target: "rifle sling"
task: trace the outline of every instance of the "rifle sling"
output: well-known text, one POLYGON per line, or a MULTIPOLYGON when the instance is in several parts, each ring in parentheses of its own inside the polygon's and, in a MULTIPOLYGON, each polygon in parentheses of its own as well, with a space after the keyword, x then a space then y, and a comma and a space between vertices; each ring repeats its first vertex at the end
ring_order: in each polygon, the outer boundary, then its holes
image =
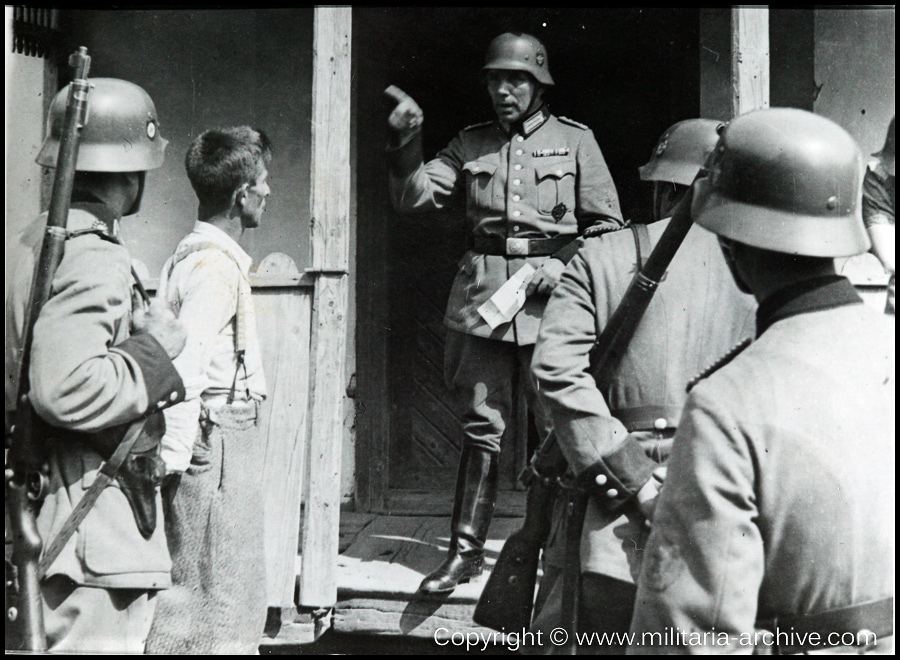
POLYGON ((93 483, 69 515, 57 535, 49 545, 39 563, 38 570, 38 579, 42 580, 48 570, 93 507, 102 492, 113 480, 141 434, 147 419, 143 417, 131 423, 122 440, 111 457, 101 467, 93 483))

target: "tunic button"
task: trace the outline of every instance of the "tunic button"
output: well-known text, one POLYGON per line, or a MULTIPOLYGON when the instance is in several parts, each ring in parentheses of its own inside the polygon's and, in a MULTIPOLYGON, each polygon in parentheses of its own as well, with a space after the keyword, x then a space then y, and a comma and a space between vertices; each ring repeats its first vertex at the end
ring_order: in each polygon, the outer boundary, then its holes
POLYGON ((608 480, 606 475, 600 474, 595 478, 595 482, 599 485, 601 486, 606 484, 607 480, 608 480))
POLYGON ((654 421, 654 429, 661 431, 667 428, 667 420, 664 418, 660 418, 654 421))
POLYGON ((516 232, 517 232, 520 230, 520 226, 518 225, 514 225, 513 227, 513 231, 516 232))
POLYGON ((517 202, 520 201, 521 198, 520 195, 514 195, 513 197, 513 201, 517 202))
POLYGON ((517 210, 515 211, 514 211, 512 215, 515 217, 519 217, 521 214, 521 212, 517 210))
POLYGON ((477 172, 478 171, 480 170, 480 167, 476 165, 477 166, 473 166, 473 171, 477 172))
MULTIPOLYGON (((518 171, 522 169, 522 165, 520 164, 516 164, 514 167, 515 170, 518 171)), ((561 172, 560 173, 561 175, 561 172)))
POLYGON ((520 156, 524 153, 522 149, 517 149, 515 153, 520 156))
POLYGON ((178 399, 178 393, 174 391, 170 394, 170 400, 174 402, 175 401, 178 399))
POLYGON ((519 179, 515 179, 513 182, 514 185, 517 186, 521 185, 521 180, 519 179))
POLYGON ((157 405, 157 407, 161 409, 161 408, 165 407, 166 403, 166 401, 159 401, 157 405))
POLYGON ((524 141, 524 137, 522 136, 517 136, 516 138, 517 142, 521 142, 520 143, 524 141))
POLYGON ((563 174, 562 170, 560 169, 559 168, 556 172, 556 175, 559 177, 561 177, 563 174))
POLYGON ((613 498, 617 497, 618 493, 619 492, 615 489, 609 489, 607 492, 608 497, 613 498))

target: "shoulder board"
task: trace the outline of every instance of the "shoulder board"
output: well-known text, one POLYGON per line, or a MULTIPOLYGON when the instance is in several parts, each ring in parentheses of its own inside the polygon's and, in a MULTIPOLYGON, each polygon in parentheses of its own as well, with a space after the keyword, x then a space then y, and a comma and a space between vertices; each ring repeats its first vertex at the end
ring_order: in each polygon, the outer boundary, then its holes
POLYGON ((494 120, 487 121, 470 125, 461 130, 464 132, 486 127, 492 125, 494 122, 494 120))
POLYGON ((108 233, 106 229, 93 227, 95 228, 90 228, 72 231, 67 231, 66 240, 68 240, 85 235, 95 235, 104 240, 119 245, 121 244, 119 240, 108 233))
POLYGON ((745 338, 722 356, 711 365, 702 371, 688 382, 686 389, 688 393, 700 382, 731 362, 733 360, 752 343, 752 338, 745 338))
POLYGON ((556 117, 562 122, 569 125, 579 128, 583 130, 589 130, 588 126, 563 116, 556 117))
POLYGON ((596 225, 589 227, 584 231, 583 236, 585 238, 589 238, 601 236, 610 233, 619 231, 626 228, 627 225, 622 225, 618 226, 609 224, 602 224, 600 225, 596 225))

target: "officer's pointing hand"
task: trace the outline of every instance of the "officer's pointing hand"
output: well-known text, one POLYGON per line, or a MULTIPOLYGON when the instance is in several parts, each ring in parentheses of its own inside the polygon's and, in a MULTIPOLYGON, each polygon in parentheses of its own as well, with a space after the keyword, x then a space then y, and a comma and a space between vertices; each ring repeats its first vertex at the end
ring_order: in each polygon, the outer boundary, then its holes
POLYGON ((180 354, 186 343, 187 333, 183 323, 176 318, 163 299, 155 298, 146 312, 140 309, 134 313, 132 321, 132 335, 144 332, 153 336, 165 350, 169 358, 173 359, 180 354))
POLYGON ((385 90, 385 94, 398 103, 388 118, 389 127, 398 134, 401 142, 419 130, 424 120, 424 115, 422 110, 410 96, 392 84, 385 90))
POLYGON ((565 264, 557 258, 550 258, 539 267, 533 276, 526 289, 526 296, 530 296, 536 291, 542 295, 549 295, 557 285, 565 268, 565 264))

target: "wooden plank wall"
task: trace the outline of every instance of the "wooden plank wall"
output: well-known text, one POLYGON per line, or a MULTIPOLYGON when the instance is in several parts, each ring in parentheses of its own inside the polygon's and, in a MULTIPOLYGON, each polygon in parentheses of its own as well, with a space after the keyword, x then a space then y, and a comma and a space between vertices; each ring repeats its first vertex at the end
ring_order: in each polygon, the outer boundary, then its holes
POLYGON ((305 472, 304 467, 308 426, 312 289, 308 282, 290 284, 299 277, 297 267, 286 254, 273 254, 265 258, 259 267, 260 275, 252 291, 264 369, 269 395, 261 410, 261 434, 266 443, 265 460, 265 546, 268 606, 282 609, 293 607, 296 575, 295 567, 305 472))
POLYGON ((340 469, 343 434, 343 408, 346 385, 343 381, 346 356, 349 252, 349 207, 351 192, 350 142, 351 122, 351 9, 347 7, 317 7, 314 14, 312 139, 310 221, 313 268, 308 271, 315 279, 313 306, 310 380, 309 479, 303 528, 298 606, 312 608, 331 608, 337 600, 336 561, 338 554, 340 499, 340 469))
MULTIPOLYGON (((296 580, 296 557, 306 476, 307 439, 309 434, 310 368, 310 352, 312 325, 313 278, 299 271, 292 258, 284 253, 273 253, 261 260, 256 273, 251 273, 251 284, 264 372, 267 381, 268 397, 261 408, 260 436, 265 442, 264 484, 265 510, 265 545, 268 606, 274 608, 293 608, 296 580)), ((148 276, 146 265, 133 259, 133 265, 149 291, 156 294, 158 280, 148 276)))

